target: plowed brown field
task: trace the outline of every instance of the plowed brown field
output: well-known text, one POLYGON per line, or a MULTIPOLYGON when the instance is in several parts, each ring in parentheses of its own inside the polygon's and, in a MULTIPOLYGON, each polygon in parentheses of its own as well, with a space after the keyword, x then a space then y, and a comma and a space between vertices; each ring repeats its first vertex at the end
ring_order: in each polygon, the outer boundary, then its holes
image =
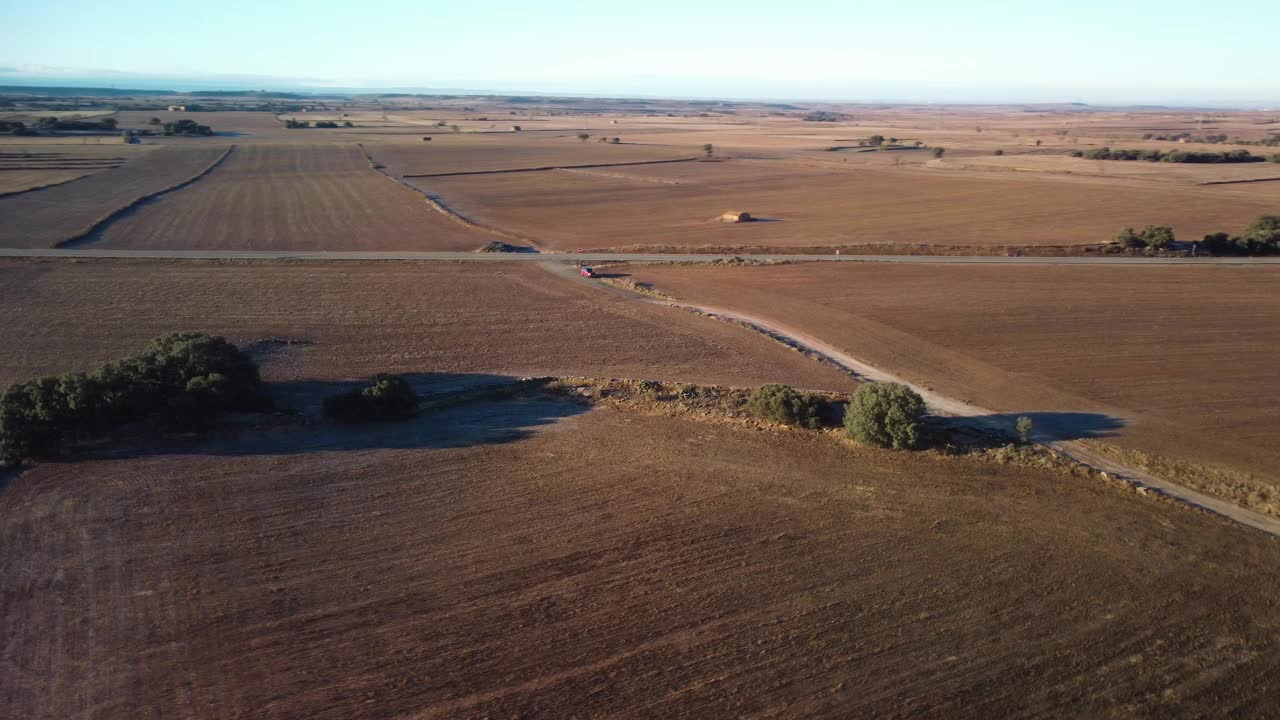
POLYGON ((1063 411, 1101 413, 1127 423, 1110 442, 1178 458, 1228 467, 1280 481, 1280 446, 1272 440, 1280 429, 1280 366, 1275 361, 1275 348, 1280 347, 1280 271, 1270 268, 1088 267, 1025 267, 906 265, 805 265, 742 269, 642 266, 627 270, 678 298, 749 312, 812 334, 862 359, 957 398, 997 410, 1034 413, 1063 411))
POLYGON ((659 145, 601 144, 594 137, 585 143, 577 139, 573 130, 554 135, 532 135, 512 133, 444 135, 433 135, 432 142, 387 143, 368 146, 374 158, 398 175, 430 174, 458 172, 475 172, 570 165, 646 162, 693 157, 701 152, 692 147, 665 146, 659 145))
POLYGON ((1214 518, 1077 479, 935 456, 848 449, 818 436, 595 411, 545 426, 578 410, 559 402, 532 400, 460 407, 396 429, 268 435, 164 454, 38 466, 0 493, 1 716, 30 718, 211 717, 600 718, 848 717, 1015 718, 1102 717, 1227 718, 1268 716, 1280 691, 1278 544, 1214 518))
POLYGON ((493 236, 464 225, 432 208, 421 194, 400 185, 372 169, 359 147, 353 144, 240 145, 224 163, 196 183, 138 209, 110 225, 95 243, 94 247, 142 249, 473 250, 492 240, 493 236))
MULTIPOLYGON (((81 180, 47 189, 0 198, 0 247, 51 247, 87 231, 95 224, 143 197, 170 188, 202 172, 226 152, 226 146, 205 145, 201 146, 166 146, 139 153, 121 167, 102 171, 81 180)), ((116 146, 117 150, 123 151, 124 146, 116 146)))
POLYGON ((849 377, 748 331, 685 312, 658 308, 571 283, 531 265, 416 263, 285 263, 29 262, 8 260, 0 265, 0 385, 38 375, 86 368, 135 351, 150 338, 170 332, 200 330, 223 334, 242 344, 273 336, 313 342, 272 353, 263 359, 267 376, 280 380, 354 378, 381 372, 489 372, 667 379, 744 386, 780 381, 811 388, 852 389, 849 377))
POLYGON ((1181 238, 1195 238, 1224 229, 1237 232, 1261 214, 1277 211, 1277 198, 1226 191, 1231 186, 1201 187, 1168 183, 1149 184, 1023 176, 1013 172, 959 174, 919 167, 858 166, 847 169, 777 160, 734 160, 719 162, 609 168, 607 173, 548 172, 428 178, 432 189, 469 217, 537 239, 548 248, 729 247, 792 247, 891 243, 976 246, 1097 244, 1108 241, 1122 226, 1172 225, 1181 238), (713 220, 726 210, 744 210, 772 222, 724 225, 713 220))

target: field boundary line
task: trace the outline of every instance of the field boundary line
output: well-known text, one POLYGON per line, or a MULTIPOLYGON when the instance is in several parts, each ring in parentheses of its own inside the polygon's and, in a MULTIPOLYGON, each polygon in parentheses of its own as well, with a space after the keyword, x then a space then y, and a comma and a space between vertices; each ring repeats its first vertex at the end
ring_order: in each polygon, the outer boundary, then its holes
POLYGON ((234 143, 228 147, 225 152, 206 167, 194 175, 178 183, 158 191, 144 195, 110 213, 88 227, 85 231, 57 243, 54 248, 76 248, 96 242, 110 224, 144 204, 158 199, 167 194, 178 191, 194 183, 209 174, 227 159, 237 147, 234 143))
POLYGON ((438 173, 412 174, 404 174, 403 178, 451 177, 477 175, 484 175, 546 171, 638 166, 701 161, 699 157, 687 157, 674 159, 612 163, 601 163, 570 165, 558 165, 490 170, 461 171, 438 173))
POLYGON ((450 207, 439 195, 432 193, 386 171, 383 166, 377 163, 363 143, 356 143, 373 171, 423 197, 428 206, 445 217, 470 229, 527 244, 540 253, 539 244, 533 239, 476 222, 450 207))
MULTIPOLYGON (((699 313, 721 321, 745 327, 772 340, 791 345, 804 352, 820 356, 841 367, 862 382, 890 382, 905 385, 921 395, 934 415, 952 418, 977 429, 1013 436, 1013 417, 997 419, 1007 415, 950 397, 908 381, 888 371, 865 362, 817 338, 756 316, 677 300, 655 299, 611 285, 608 290, 643 302, 699 313)), ((1212 513, 1234 522, 1280 538, 1280 518, 1275 518, 1161 478, 1139 469, 1104 456, 1083 441, 1038 432, 1033 442, 1065 456, 1076 462, 1134 486, 1141 494, 1152 493, 1176 500, 1192 508, 1212 513)))
POLYGON ((1280 176, 1275 177, 1227 180, 1209 181, 1198 183, 1198 185, 1203 186, 1241 184, 1271 182, 1280 182, 1280 176))
MULTIPOLYGON (((93 172, 89 172, 84 175, 56 182, 24 189, 0 193, 0 199, 53 188, 57 187, 86 178, 97 173, 93 172)), ((100 169, 104 172, 108 170, 115 169, 120 166, 100 169)), ((81 168, 73 168, 77 170, 81 168)))

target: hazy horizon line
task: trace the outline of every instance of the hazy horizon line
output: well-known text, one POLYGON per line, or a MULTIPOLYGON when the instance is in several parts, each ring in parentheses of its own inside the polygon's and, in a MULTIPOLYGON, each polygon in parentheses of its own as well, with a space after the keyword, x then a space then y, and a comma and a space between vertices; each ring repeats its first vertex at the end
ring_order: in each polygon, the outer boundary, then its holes
MULTIPOLYGON (((172 91, 176 93, 223 92, 286 92, 316 96, 335 95, 370 95, 396 93, 430 96, 447 95, 565 97, 622 100, 626 99, 760 103, 801 103, 839 105, 875 104, 972 106, 995 105, 1076 105, 1104 108, 1137 108, 1269 110, 1280 109, 1280 100, 1244 99, 1218 100, 1182 98, 1091 101, 1074 98, 1031 97, 1027 94, 991 95, 975 92, 969 97, 932 98, 908 91, 897 97, 866 93, 860 97, 827 97, 796 95, 683 94, 679 93, 569 90, 561 89, 485 87, 438 87, 417 85, 329 84, 320 79, 230 75, 182 75, 166 76, 107 70, 101 75, 25 73, 17 68, 0 66, 0 84, 15 87, 45 87, 69 89, 94 89, 157 91, 172 91)), ((1047 87, 1041 93, 1053 92, 1047 87)))

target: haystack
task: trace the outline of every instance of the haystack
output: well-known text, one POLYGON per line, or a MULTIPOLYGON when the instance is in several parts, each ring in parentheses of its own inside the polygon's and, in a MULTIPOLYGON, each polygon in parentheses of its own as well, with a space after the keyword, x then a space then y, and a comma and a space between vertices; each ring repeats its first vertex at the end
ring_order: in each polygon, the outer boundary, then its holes
POLYGON ((740 211, 729 211, 722 214, 719 219, 720 222, 736 223, 749 222, 753 221, 754 219, 749 213, 740 211))

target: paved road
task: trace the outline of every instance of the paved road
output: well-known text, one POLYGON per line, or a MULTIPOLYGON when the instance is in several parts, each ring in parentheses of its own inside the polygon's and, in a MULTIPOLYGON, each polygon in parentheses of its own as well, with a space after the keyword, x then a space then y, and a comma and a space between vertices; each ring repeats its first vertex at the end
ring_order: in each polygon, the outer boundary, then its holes
POLYGON ((1077 257, 934 256, 912 255, 794 255, 782 254, 760 255, 621 253, 598 252, 572 253, 394 252, 390 251, 362 252, 285 251, 234 250, 230 251, 202 250, 144 250, 0 248, 0 257, 153 259, 160 260, 253 260, 392 261, 503 262, 515 261, 620 262, 710 262, 740 257, 758 260, 788 261, 912 263, 937 264, 1068 265, 1280 265, 1280 257, 1217 258, 1077 257))

